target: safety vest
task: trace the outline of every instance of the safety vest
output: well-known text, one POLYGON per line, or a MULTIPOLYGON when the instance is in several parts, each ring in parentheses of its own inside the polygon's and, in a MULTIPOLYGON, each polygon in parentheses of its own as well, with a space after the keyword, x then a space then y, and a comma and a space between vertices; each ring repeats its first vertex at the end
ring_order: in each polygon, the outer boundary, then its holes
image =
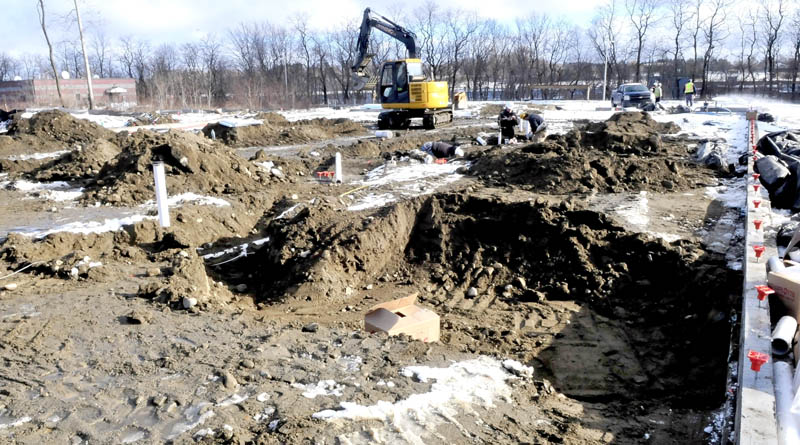
POLYGON ((693 82, 690 81, 685 84, 685 94, 693 94, 695 91, 693 82))
POLYGON ((654 91, 654 95, 656 98, 660 98, 662 96, 662 92, 661 87, 655 87, 654 91))

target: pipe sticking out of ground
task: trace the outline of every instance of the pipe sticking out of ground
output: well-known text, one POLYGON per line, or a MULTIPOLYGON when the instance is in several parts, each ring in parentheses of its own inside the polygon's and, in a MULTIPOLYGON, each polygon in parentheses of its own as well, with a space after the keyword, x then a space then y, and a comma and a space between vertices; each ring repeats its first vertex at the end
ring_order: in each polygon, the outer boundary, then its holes
POLYGON ((797 330, 798 324, 795 318, 790 316, 782 316, 779 320, 772 334, 772 353, 778 356, 784 356, 790 352, 793 339, 797 330))
POLYGON ((170 226, 170 220, 168 206, 168 198, 166 188, 165 171, 163 162, 159 161, 152 164, 154 173, 156 197, 159 222, 161 227, 165 228, 170 226))

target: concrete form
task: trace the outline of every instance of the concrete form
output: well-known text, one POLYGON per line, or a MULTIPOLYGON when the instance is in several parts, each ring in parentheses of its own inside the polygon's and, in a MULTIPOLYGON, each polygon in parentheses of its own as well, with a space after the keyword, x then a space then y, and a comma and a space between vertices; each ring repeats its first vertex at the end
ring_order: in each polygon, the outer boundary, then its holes
POLYGON ((771 204, 763 186, 757 193, 752 185, 759 182, 753 177, 753 163, 752 156, 753 148, 758 140, 758 128, 754 113, 747 113, 749 132, 747 141, 750 158, 747 178, 747 203, 745 253, 743 265, 744 279, 738 373, 739 381, 739 392, 736 415, 736 444, 749 445, 777 443, 777 428, 774 387, 774 369, 771 351, 771 329, 769 307, 769 298, 759 302, 755 286, 767 284, 766 263, 767 259, 778 254, 774 237, 764 238, 765 229, 772 227, 771 214, 771 204), (769 361, 761 366, 760 372, 752 371, 748 354, 751 350, 769 355, 769 361), (758 260, 755 255, 754 246, 765 246, 765 251, 758 260), (754 225, 755 220, 763 221, 761 229, 757 230, 754 225), (754 204, 754 199, 762 201, 757 209, 754 204))

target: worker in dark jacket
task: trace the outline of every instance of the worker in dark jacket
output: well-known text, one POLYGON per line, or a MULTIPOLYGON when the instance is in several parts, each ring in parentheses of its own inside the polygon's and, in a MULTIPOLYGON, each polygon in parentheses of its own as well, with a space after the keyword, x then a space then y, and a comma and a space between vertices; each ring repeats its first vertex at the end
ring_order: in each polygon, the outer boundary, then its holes
POLYGON ((463 157, 465 153, 458 145, 456 145, 444 142, 426 142, 417 150, 412 151, 410 154, 411 157, 422 161, 428 164, 433 163, 434 159, 448 158, 453 157, 463 157))
POLYGON ((501 130, 501 134, 504 139, 510 139, 515 138, 515 132, 514 128, 518 123, 518 116, 514 112, 510 104, 506 104, 501 112, 498 117, 498 123, 501 130))
POLYGON ((546 124, 543 118, 539 115, 535 113, 531 112, 522 112, 519 117, 524 120, 528 121, 530 125, 530 129, 526 135, 527 140, 540 140, 544 138, 544 131, 546 128, 546 124))

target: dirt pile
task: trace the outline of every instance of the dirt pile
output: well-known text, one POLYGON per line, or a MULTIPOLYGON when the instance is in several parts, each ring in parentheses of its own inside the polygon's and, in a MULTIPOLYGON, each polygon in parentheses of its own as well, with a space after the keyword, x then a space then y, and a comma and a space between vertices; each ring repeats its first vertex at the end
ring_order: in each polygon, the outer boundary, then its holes
POLYGON ((734 309, 738 274, 727 269, 724 258, 706 254, 700 245, 682 241, 671 244, 639 234, 629 233, 599 213, 575 208, 567 201, 556 207, 542 202, 512 202, 448 194, 401 203, 368 216, 348 213, 343 219, 327 204, 297 209, 285 217, 272 220, 266 231, 272 242, 234 267, 238 274, 259 277, 249 284, 256 287, 261 302, 287 298, 296 301, 355 303, 360 290, 384 283, 420 292, 440 311, 472 311, 479 329, 453 325, 444 342, 469 337, 484 343, 476 350, 488 353, 507 353, 530 341, 530 359, 542 360, 566 394, 576 397, 637 398, 651 394, 680 403, 716 404, 724 395, 731 313, 734 309), (523 335, 526 330, 536 330, 538 306, 549 307, 553 301, 571 301, 612 326, 613 334, 633 339, 630 351, 611 351, 612 347, 582 349, 567 343, 541 349, 523 335), (603 363, 591 377, 579 378, 582 362, 603 363), (501 311, 487 325, 487 306, 501 311), (528 325, 518 319, 527 315, 528 325), (514 227, 508 221, 523 221, 514 227))
POLYGON ((34 147, 44 146, 48 144, 59 143, 64 146, 72 148, 77 145, 86 146, 95 140, 102 139, 110 140, 114 138, 114 133, 95 123, 82 119, 75 118, 69 114, 59 110, 49 110, 37 113, 29 119, 14 119, 8 131, 9 136, 31 142, 35 142, 34 147))
POLYGON ((227 145, 236 147, 266 146, 300 144, 345 136, 355 136, 367 133, 363 126, 348 119, 341 118, 332 120, 323 118, 290 122, 280 118, 274 113, 266 113, 261 115, 265 122, 260 125, 255 125, 231 127, 219 123, 209 124, 203 128, 203 134, 207 137, 211 137, 211 132, 214 131, 214 137, 220 140, 227 145))
POLYGON ((79 148, 68 153, 58 159, 37 167, 29 176, 38 181, 53 181, 57 180, 78 181, 93 179, 108 162, 112 161, 122 151, 117 145, 104 139, 98 139, 91 142, 86 146, 79 148))
MULTIPOLYGON (((217 143, 189 133, 171 131, 163 135, 148 131, 138 131, 128 135, 121 135, 116 141, 122 148, 121 152, 101 168, 96 178, 86 184, 87 191, 83 199, 90 202, 97 201, 115 204, 138 204, 154 198, 152 164, 156 160, 162 160, 165 164, 168 193, 173 194, 188 192, 219 194, 241 193, 258 189, 263 181, 267 181, 270 174, 244 160, 231 150, 217 143)), ((83 163, 74 166, 77 178, 84 171, 83 163)))
POLYGON ((525 145, 495 147, 473 154, 470 173, 494 185, 514 184, 540 192, 562 194, 571 193, 641 191, 667 191, 688 189, 713 182, 714 172, 689 160, 686 145, 683 141, 662 137, 661 133, 673 133, 679 130, 674 124, 661 124, 654 121, 645 113, 617 113, 607 122, 589 124, 581 129, 575 129, 563 135, 550 135, 544 142, 525 145))

